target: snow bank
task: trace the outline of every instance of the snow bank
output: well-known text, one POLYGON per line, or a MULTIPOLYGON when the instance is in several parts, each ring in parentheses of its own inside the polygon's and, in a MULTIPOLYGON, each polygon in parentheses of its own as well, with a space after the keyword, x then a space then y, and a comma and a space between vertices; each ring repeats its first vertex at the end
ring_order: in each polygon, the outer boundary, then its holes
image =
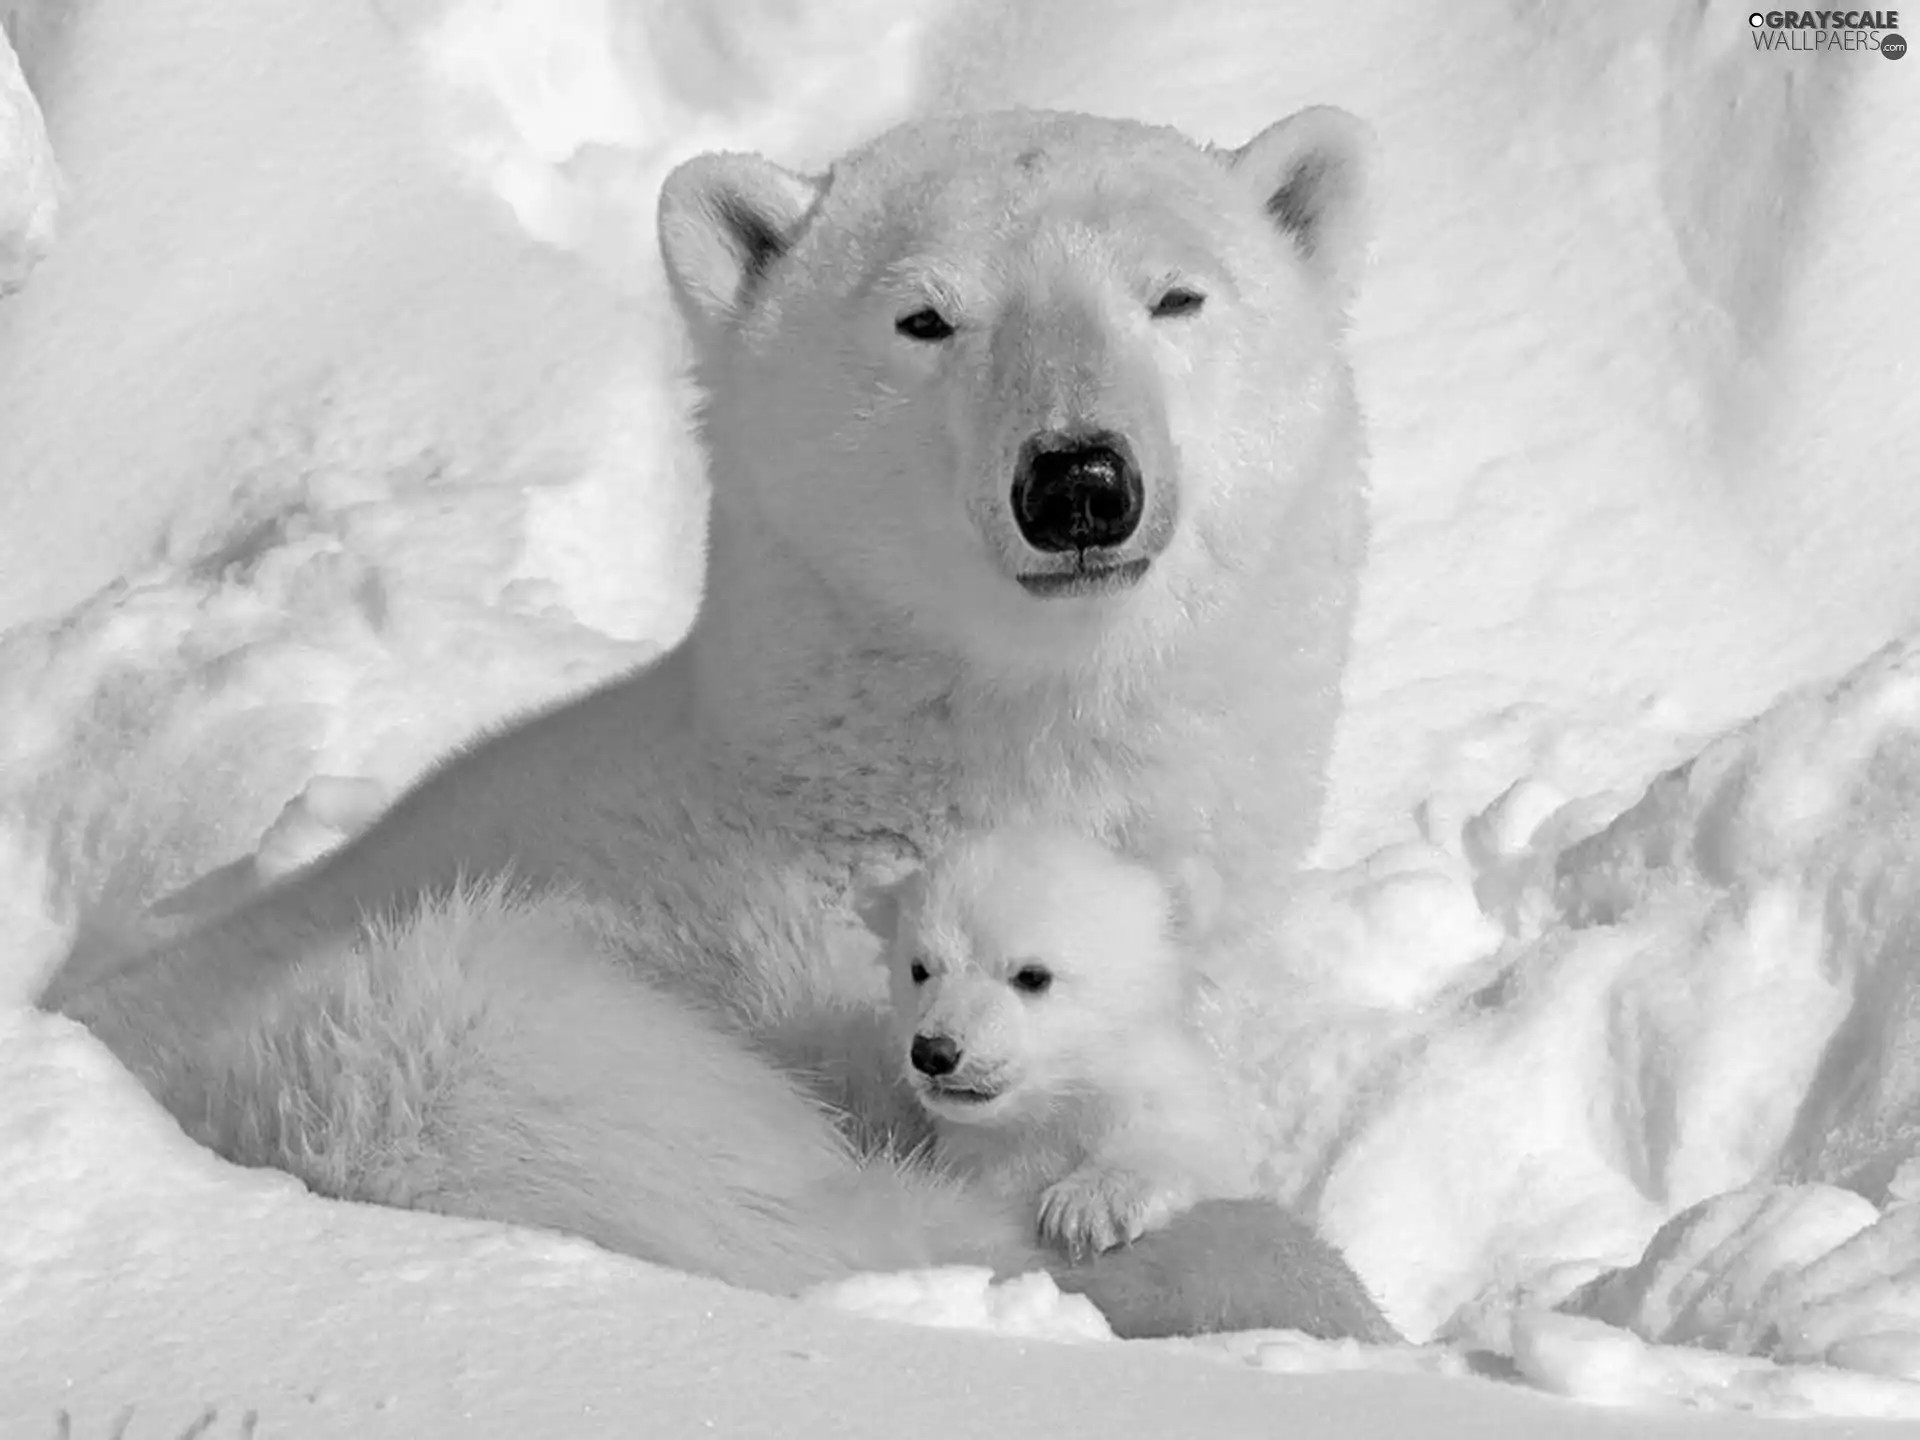
POLYGON ((19 288, 52 245, 58 206, 59 178, 40 108, 29 87, 5 25, 6 12, 0 8, 0 298, 19 288))
POLYGON ((577 255, 618 288, 651 291, 658 276, 653 217, 659 182, 679 160, 712 149, 761 150, 796 168, 820 165, 906 114, 918 90, 919 48, 931 20, 949 7, 945 0, 816 0, 800 6, 781 0, 623 4, 618 0, 555 0, 546 4, 488 4, 451 0, 390 0, 384 11, 400 24, 435 92, 436 129, 472 183, 505 199, 528 234, 577 255))
POLYGON ((1598 831, 1581 805, 1550 811, 1523 785, 1479 819, 1453 855, 1435 846, 1424 868, 1384 856, 1328 883, 1291 938, 1328 967, 1309 1009, 1298 996, 1257 997, 1258 977, 1244 977, 1221 1009, 1225 1041, 1251 1070, 1274 1115, 1309 1114, 1332 1080, 1348 1082, 1333 1116, 1277 1132, 1285 1187, 1307 1193, 1404 1327, 1513 1353, 1512 1307, 1557 1303, 1600 1266, 1642 1261, 1640 1272, 1597 1282, 1583 1310, 1659 1340, 1920 1377, 1912 1342, 1920 1305, 1920 1163, 1920 1023, 1913 941, 1920 918, 1920 865, 1910 841, 1920 814, 1920 647, 1892 645, 1839 684, 1801 691, 1656 780, 1637 803, 1598 831), (1406 897, 1410 874, 1441 942, 1424 989, 1377 979, 1405 975, 1396 947, 1371 943, 1406 897), (1726 1199, 1757 1178, 1846 1182, 1860 1191, 1762 1189, 1726 1199), (1471 909, 1490 924, 1475 934, 1450 917, 1471 909), (1530 820, 1502 824, 1525 801, 1530 820), (1651 1241, 1656 1226, 1699 1204, 1651 1241))
POLYGON ((491 487, 507 525, 552 526, 538 493, 606 464, 619 480, 595 499, 597 527, 571 513, 568 562, 600 596, 598 621, 617 632, 674 623, 655 611, 663 589, 685 607, 698 520, 696 479, 675 439, 679 415, 659 374, 658 316, 620 306, 576 268, 528 246, 506 207, 462 183, 431 126, 408 52, 368 5, 282 0, 265 7, 157 0, 137 6, 77 4, 46 47, 35 78, 67 185, 61 242, 0 317, 0 626, 54 616, 157 557, 177 569, 217 551, 238 524, 274 522, 316 487, 346 505, 355 486, 411 488, 426 506, 445 487, 491 487))
POLYGON ((1898 67, 1861 55, 1799 72, 1746 54, 1744 11, 1638 3, 1569 15, 1385 0, 1309 15, 1145 4, 661 4, 279 0, 266 11, 158 0, 80 7, 34 75, 70 188, 60 245, 0 312, 0 1205, 8 1422, 176 1434, 213 1406, 216 1428, 351 1434, 625 1433, 638 1413, 687 1431, 722 1416, 730 1433, 877 1433, 967 1419, 1022 1434, 1148 1429, 1350 1434, 1544 1427, 1570 1435, 1680 1432, 1680 1416, 1615 1418, 1525 1392, 1671 1409, 1920 1414, 1914 1177, 1901 1171, 1911 1107, 1915 651, 1895 645, 1835 681, 1909 617, 1919 395, 1910 384, 1917 184, 1898 67), (692 614, 700 521, 651 235, 652 186, 683 153, 726 145, 811 164, 912 107, 1021 98, 1145 114, 1233 143, 1302 102, 1344 102, 1381 129, 1380 240, 1354 343, 1375 433, 1378 532, 1321 863, 1285 940, 1313 991, 1280 995, 1261 973, 1219 975, 1213 1039, 1241 1077, 1270 1188, 1314 1211, 1424 1348, 1372 1352, 1270 1335, 1124 1348, 1042 1281, 993 1288, 971 1273, 864 1279, 804 1305, 730 1293, 556 1239, 325 1203, 192 1150, 86 1036, 23 1005, 80 923, 112 928, 153 902, 180 919, 334 844, 464 733, 654 654, 692 614), (929 1335, 873 1316, 1007 1332, 929 1335))

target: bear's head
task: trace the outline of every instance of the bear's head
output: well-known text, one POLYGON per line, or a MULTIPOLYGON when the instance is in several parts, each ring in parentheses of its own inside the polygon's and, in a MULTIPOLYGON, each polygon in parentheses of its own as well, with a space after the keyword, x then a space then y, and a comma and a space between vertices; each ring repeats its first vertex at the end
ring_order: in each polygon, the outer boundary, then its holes
POLYGON ((816 178, 751 155, 706 155, 683 164, 665 182, 658 221, 667 271, 697 339, 719 527, 732 512, 838 596, 978 665, 1011 669, 1158 645, 1218 608, 1220 572, 1255 569, 1288 525, 1292 503, 1314 483, 1356 484, 1358 421, 1340 343, 1345 307, 1361 258, 1366 131, 1343 111, 1315 107, 1274 125, 1237 150, 1206 149, 1169 130, 1087 116, 1019 111, 920 121, 889 132, 816 178))
POLYGON ((895 1031, 903 1072, 928 1113, 954 1123, 985 1125, 1044 1118, 1056 1100, 1104 1088, 1148 1051, 1137 1042, 1163 1027, 1182 1025, 1191 978, 1181 946, 1203 929, 1207 915, 1206 871, 1185 872, 1172 882, 1080 835, 1052 829, 1011 827, 966 835, 943 848, 928 867, 866 901, 865 918, 885 942, 895 1031))

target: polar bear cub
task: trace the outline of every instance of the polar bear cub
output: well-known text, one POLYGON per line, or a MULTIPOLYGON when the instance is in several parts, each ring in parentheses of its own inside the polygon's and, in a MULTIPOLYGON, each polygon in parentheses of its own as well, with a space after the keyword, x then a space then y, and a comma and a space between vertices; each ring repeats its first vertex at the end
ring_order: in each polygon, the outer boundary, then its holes
POLYGON ((1198 872, 1176 885, 1080 835, 1049 829, 1002 829, 967 836, 943 849, 929 867, 895 889, 871 920, 890 937, 889 968, 896 1041, 908 1082, 935 1129, 937 1155, 944 1163, 1009 1198, 1034 1205, 1041 1239, 1077 1257, 1129 1242, 1203 1199, 1246 1195, 1252 1189, 1207 1052, 1185 1021, 1191 976, 1182 944, 1203 923, 1209 886, 1198 872))

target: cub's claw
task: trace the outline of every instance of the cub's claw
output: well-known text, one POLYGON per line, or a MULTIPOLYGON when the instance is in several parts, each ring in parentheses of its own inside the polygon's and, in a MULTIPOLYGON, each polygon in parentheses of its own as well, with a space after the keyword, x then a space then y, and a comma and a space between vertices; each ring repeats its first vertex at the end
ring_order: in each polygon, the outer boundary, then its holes
POLYGON ((1131 1241, 1168 1220, 1176 1207, 1171 1194, 1136 1172, 1086 1164, 1043 1192, 1039 1209, 1039 1232, 1043 1242, 1060 1248, 1071 1257, 1096 1254, 1131 1241))

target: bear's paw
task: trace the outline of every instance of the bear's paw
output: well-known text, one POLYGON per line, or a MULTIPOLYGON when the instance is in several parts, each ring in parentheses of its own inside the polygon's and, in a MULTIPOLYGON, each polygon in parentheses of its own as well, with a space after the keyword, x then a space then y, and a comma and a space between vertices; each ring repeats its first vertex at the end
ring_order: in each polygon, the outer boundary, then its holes
POLYGON ((1042 1242, 1057 1247, 1073 1258, 1100 1253, 1132 1241, 1167 1222, 1187 1203, 1180 1191, 1135 1170, 1089 1162, 1043 1192, 1039 1209, 1039 1231, 1042 1242))

